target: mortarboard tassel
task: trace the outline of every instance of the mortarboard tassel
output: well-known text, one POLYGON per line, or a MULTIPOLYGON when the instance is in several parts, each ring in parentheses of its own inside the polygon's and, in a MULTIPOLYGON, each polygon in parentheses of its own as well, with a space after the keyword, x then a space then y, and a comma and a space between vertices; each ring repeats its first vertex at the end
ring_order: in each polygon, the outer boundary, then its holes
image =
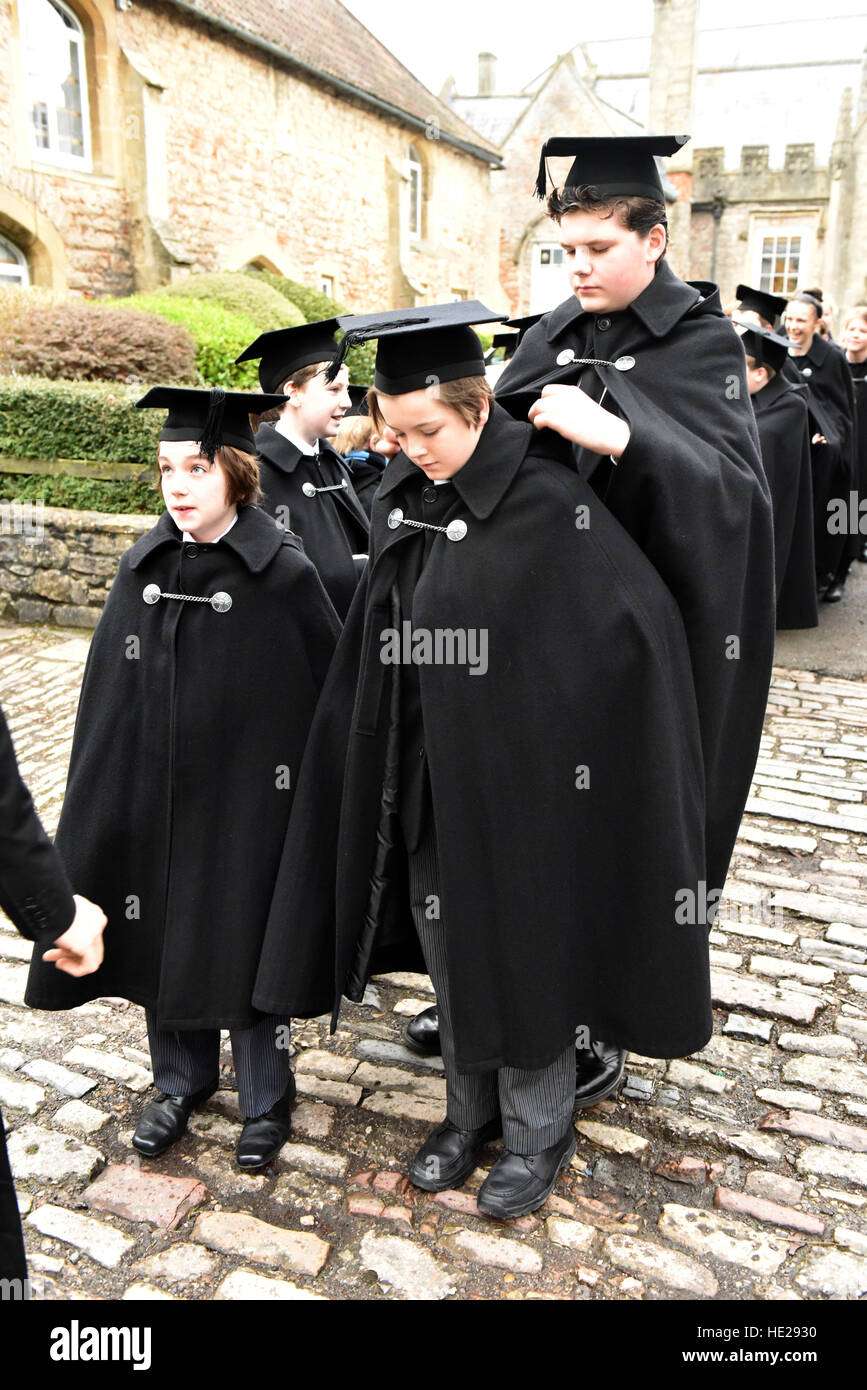
POLYGON ((325 373, 325 380, 330 383, 334 381, 349 351, 382 334, 406 327, 413 328, 427 320, 421 319, 404 319, 386 321, 365 329, 347 330, 340 343, 337 354, 332 360, 325 373))
POLYGON ((211 388, 208 414, 200 442, 201 454, 213 464, 216 451, 220 448, 223 442, 222 429, 226 393, 224 388, 211 388))
POLYGON ((548 141, 542 146, 537 177, 534 192, 536 197, 540 199, 545 199, 547 188, 547 166, 546 161, 548 146, 548 141))

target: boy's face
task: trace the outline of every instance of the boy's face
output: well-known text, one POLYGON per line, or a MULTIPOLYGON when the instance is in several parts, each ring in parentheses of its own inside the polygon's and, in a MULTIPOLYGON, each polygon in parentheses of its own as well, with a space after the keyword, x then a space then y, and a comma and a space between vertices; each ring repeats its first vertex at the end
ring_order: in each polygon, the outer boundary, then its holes
POLYGON ((844 348, 853 353, 860 353, 867 345, 867 320, 855 314, 847 324, 844 336, 844 348))
POLYGON ((378 392, 377 397, 380 412, 403 452, 432 480, 450 478, 463 467, 472 455, 489 414, 487 401, 484 401, 478 425, 467 424, 457 412, 440 401, 433 387, 395 396, 388 396, 378 392))
POLYGON ((342 366, 334 381, 330 383, 325 380, 324 372, 328 364, 323 362, 315 376, 301 387, 285 385, 291 404, 283 410, 291 410, 294 405, 296 412, 296 424, 311 443, 316 439, 334 437, 342 419, 352 404, 348 389, 349 375, 348 368, 342 366))
POLYGON ((769 380, 767 372, 764 366, 759 366, 755 365, 755 359, 748 357, 746 374, 747 378, 748 388, 750 396, 755 395, 767 385, 769 380))
POLYGON ((800 302, 790 302, 786 309, 784 319, 785 328, 788 338, 798 347, 803 347, 808 350, 818 326, 818 314, 812 305, 800 302))
POLYGON ((657 263, 665 247, 665 230, 659 223, 645 238, 624 227, 617 212, 609 217, 593 211, 573 211, 563 214, 560 224, 560 241, 565 252, 569 282, 583 309, 592 312, 614 312, 626 308, 653 280, 657 263))
POLYGON ((159 467, 163 497, 175 524, 193 539, 204 543, 214 540, 226 530, 237 510, 236 505, 227 503, 225 472, 217 457, 213 464, 200 454, 198 443, 185 441, 161 441, 159 448, 159 467))

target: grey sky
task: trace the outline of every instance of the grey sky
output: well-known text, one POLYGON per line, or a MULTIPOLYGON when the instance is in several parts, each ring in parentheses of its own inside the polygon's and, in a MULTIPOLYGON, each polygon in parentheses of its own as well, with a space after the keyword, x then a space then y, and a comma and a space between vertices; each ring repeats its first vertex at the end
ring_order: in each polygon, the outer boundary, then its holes
MULTIPOLYGON (((535 7, 523 0, 429 0, 423 4, 407 4, 405 0, 344 0, 345 5, 433 91, 438 91, 449 74, 454 76, 462 94, 476 91, 476 54, 486 49, 498 57, 498 91, 516 92, 563 53, 581 41, 649 34, 652 26, 653 0, 593 0, 547 0, 535 7)), ((741 61, 750 61, 750 27, 806 19, 828 35, 830 16, 864 15, 864 0, 830 0, 823 6, 815 0, 769 0, 757 7, 754 0, 702 0, 701 27, 744 26, 741 61)), ((800 46, 804 31, 798 33, 800 46)))

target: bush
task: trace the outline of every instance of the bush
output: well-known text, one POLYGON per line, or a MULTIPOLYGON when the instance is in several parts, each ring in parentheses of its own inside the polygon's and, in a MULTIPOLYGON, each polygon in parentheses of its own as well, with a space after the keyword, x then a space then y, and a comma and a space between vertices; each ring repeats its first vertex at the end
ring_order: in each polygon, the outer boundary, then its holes
POLYGON ((164 418, 162 411, 134 409, 134 403, 142 395, 141 388, 90 383, 58 382, 36 378, 0 377, 0 455, 22 458, 62 458, 108 462, 125 462, 155 465, 159 436, 164 418))
POLYGON ((159 515, 164 509, 162 494, 156 486, 146 481, 103 480, 54 475, 24 475, 0 474, 0 500, 40 500, 44 505, 94 511, 127 514, 159 515))
POLYGON ((7 372, 53 379, 149 383, 167 381, 188 385, 197 381, 196 344, 185 327, 130 308, 103 307, 79 301, 43 306, 8 315, 0 328, 0 367, 7 372))
MULTIPOLYGON (((186 327, 195 342, 197 368, 202 383, 234 390, 259 389, 256 363, 247 362, 236 366, 234 359, 260 334, 257 325, 244 315, 230 311, 218 304, 198 299, 186 299, 161 293, 135 296, 124 302, 153 315, 186 327)), ((164 384, 170 384, 171 378, 163 377, 164 384)))
POLYGON ((255 327, 254 337, 263 332, 300 325, 306 321, 302 310, 264 281, 240 272, 200 273, 186 277, 159 291, 163 296, 188 300, 202 300, 219 305, 230 312, 244 315, 255 327))
MULTIPOLYGON (((349 313, 345 305, 318 291, 275 273, 263 270, 252 269, 245 272, 248 276, 266 283, 288 299, 303 313, 305 322, 312 323, 349 313)), ((348 355, 347 362, 352 383, 369 385, 373 380, 376 345, 374 341, 355 349, 348 355)))

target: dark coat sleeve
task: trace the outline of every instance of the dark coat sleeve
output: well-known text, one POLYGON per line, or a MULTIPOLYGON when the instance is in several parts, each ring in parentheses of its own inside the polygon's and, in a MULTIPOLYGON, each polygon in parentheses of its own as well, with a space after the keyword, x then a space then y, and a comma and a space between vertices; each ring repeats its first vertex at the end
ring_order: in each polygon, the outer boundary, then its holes
POLYGON ((10 732, 0 709, 0 905, 23 935, 46 946, 67 930, 76 914, 72 891, 59 857, 41 824, 28 791, 20 776, 10 732))

